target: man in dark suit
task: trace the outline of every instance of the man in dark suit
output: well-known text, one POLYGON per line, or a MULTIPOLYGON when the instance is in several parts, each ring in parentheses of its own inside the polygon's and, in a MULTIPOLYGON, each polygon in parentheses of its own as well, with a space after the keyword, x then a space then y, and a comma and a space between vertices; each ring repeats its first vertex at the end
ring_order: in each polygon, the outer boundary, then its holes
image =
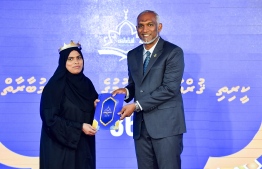
POLYGON ((125 105, 119 113, 121 120, 132 115, 134 111, 133 135, 135 146, 138 165, 139 169, 181 169, 181 160, 180 156, 183 149, 183 135, 186 131, 183 102, 180 90, 184 67, 184 61, 183 52, 181 48, 173 44, 162 39, 159 35, 163 25, 159 22, 159 15, 155 11, 146 10, 139 14, 137 18, 137 32, 143 44, 128 52, 127 58, 129 79, 127 87, 118 89, 113 92, 113 96, 119 93, 126 93, 126 102, 130 101, 134 98, 134 103, 125 105))

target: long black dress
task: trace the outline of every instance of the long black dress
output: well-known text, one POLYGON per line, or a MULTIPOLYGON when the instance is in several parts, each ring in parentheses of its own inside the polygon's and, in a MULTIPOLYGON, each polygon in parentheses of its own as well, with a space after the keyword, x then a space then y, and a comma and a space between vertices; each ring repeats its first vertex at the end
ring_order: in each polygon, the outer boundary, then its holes
POLYGON ((69 54, 72 50, 76 50, 82 55, 81 51, 77 48, 71 48, 61 52, 60 51, 59 65, 56 71, 45 87, 42 94, 40 108, 40 113, 42 121, 42 127, 40 143, 40 169, 95 169, 96 167, 95 160, 96 162, 95 153, 95 136, 91 136, 85 135, 82 131, 82 127, 83 123, 92 124, 95 109, 94 106, 94 101, 98 96, 96 91, 91 81, 83 74, 83 70, 80 74, 74 75, 69 73, 65 68, 65 64, 69 54))

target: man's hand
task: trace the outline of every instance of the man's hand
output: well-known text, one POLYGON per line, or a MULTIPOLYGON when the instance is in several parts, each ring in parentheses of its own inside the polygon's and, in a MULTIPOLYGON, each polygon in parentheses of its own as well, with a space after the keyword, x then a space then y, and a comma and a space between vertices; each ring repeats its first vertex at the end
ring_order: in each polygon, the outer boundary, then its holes
POLYGON ((135 109, 135 105, 133 102, 132 104, 128 104, 124 106, 118 114, 118 115, 122 116, 120 118, 120 120, 122 120, 126 117, 130 117, 133 113, 135 109))
POLYGON ((127 92, 125 88, 121 88, 114 90, 112 93, 113 98, 116 94, 123 94, 127 95, 127 92))

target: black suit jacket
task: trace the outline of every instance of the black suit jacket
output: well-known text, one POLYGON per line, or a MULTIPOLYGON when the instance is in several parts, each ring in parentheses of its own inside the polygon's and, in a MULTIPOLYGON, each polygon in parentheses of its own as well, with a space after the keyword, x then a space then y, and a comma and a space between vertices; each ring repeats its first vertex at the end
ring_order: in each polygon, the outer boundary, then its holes
POLYGON ((143 117, 148 132, 152 138, 161 138, 179 134, 186 132, 186 129, 184 113, 183 102, 180 90, 184 67, 184 58, 182 49, 175 45, 160 38, 152 54, 144 76, 143 73, 143 44, 128 52, 127 58, 129 79, 128 84, 126 87, 129 91, 129 97, 128 102, 134 98, 134 100, 139 102, 143 110, 139 112, 134 112, 133 135, 134 139, 138 139, 140 137, 141 123, 143 117))

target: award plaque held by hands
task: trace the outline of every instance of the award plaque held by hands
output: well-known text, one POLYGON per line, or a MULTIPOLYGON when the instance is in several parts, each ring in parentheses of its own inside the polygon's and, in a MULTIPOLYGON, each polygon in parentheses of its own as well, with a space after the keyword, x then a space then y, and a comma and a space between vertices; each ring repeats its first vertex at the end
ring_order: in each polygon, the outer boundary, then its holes
POLYGON ((124 94, 118 94, 113 97, 111 93, 101 93, 103 94, 99 94, 99 98, 97 98, 101 101, 97 103, 96 109, 92 126, 99 130, 118 130, 119 118, 120 118, 118 114, 117 114, 122 108, 125 96, 124 94))

